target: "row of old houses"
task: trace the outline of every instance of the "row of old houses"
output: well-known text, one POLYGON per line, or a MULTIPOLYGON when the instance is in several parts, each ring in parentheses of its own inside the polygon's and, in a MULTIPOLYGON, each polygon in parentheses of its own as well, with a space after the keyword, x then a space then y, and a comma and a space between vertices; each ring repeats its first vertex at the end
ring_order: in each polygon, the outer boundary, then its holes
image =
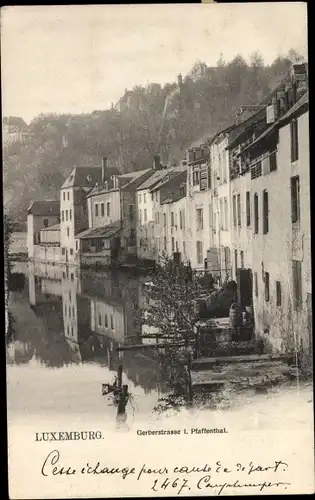
POLYGON ((177 166, 164 167, 156 155, 151 169, 121 175, 109 166, 104 157, 101 166, 89 167, 75 167, 62 186, 60 192, 60 202, 35 202, 29 209, 28 249, 30 259, 57 260, 68 263, 111 265, 133 260, 157 259, 159 255, 165 254, 190 263, 195 270, 211 272, 220 282, 231 278, 242 282, 244 292, 241 296, 242 306, 253 306, 256 329, 268 335, 272 344, 280 350, 289 339, 311 345, 311 271, 308 94, 308 64, 295 65, 279 85, 258 106, 243 106, 239 111, 234 124, 197 146, 189 149, 177 166))

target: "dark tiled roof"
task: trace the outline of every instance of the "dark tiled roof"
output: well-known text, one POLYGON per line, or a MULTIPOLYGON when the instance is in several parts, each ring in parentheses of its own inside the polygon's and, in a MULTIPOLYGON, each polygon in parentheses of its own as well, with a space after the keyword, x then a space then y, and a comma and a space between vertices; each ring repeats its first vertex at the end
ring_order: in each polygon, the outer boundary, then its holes
POLYGON ((75 238, 80 239, 90 239, 105 238, 109 238, 115 234, 120 230, 120 223, 121 222, 117 221, 115 222, 110 224, 106 226, 95 228, 90 228, 83 231, 75 235, 75 238))
POLYGON ((56 216, 56 217, 60 215, 60 202, 58 201, 53 200, 49 201, 33 201, 28 209, 28 214, 32 214, 35 216, 56 216))
POLYGON ((247 151, 257 144, 264 138, 271 134, 274 131, 282 127, 290 121, 290 119, 303 113, 307 109, 309 100, 308 96, 308 92, 302 96, 299 101, 294 104, 291 109, 290 109, 277 121, 271 125, 261 134, 248 146, 242 150, 241 155, 245 151, 247 151))
POLYGON ((92 188, 97 182, 101 182, 102 170, 101 166, 76 166, 71 173, 67 178, 61 188, 80 187, 92 188))

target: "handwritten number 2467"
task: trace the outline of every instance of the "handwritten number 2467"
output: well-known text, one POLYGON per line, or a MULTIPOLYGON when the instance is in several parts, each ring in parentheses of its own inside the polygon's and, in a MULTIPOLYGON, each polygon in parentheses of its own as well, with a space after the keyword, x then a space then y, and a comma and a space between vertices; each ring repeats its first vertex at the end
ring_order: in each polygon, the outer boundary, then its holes
POLYGON ((188 481, 186 479, 182 479, 176 478, 172 483, 170 479, 166 478, 163 482, 162 485, 160 480, 156 479, 151 489, 156 492, 162 489, 167 489, 168 487, 173 488, 178 488, 178 494, 185 488, 191 489, 188 485, 188 481))

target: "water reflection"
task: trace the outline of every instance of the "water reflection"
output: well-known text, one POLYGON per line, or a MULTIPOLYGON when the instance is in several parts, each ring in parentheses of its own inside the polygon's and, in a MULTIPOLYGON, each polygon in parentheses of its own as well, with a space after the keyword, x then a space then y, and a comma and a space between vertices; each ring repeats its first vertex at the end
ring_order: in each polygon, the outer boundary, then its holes
MULTIPOLYGON (((141 328, 139 319, 140 311, 139 306, 143 300, 141 279, 121 272, 100 272, 82 271, 63 267, 19 263, 14 272, 19 272, 26 278, 19 290, 10 290, 9 309, 11 319, 11 332, 7 348, 7 363, 17 365, 37 360, 43 365, 50 368, 61 368, 66 365, 95 363, 112 371, 112 381, 121 362, 117 347, 123 343, 140 343, 141 328)), ((130 383, 134 387, 141 386, 145 395, 155 390, 157 394, 166 389, 154 349, 141 352, 132 350, 123 354, 123 376, 126 384, 130 383)))

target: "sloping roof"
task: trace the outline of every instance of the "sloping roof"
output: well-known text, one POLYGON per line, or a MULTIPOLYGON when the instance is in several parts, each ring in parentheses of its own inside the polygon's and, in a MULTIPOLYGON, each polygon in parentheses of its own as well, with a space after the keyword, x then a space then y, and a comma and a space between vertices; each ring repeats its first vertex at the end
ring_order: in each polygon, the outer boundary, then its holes
MULTIPOLYGON (((132 172, 118 175, 118 179, 126 180, 125 181, 125 183, 120 186, 121 189, 125 189, 129 187, 142 176, 149 172, 152 169, 144 169, 146 170, 136 171, 132 172)), ((114 188, 107 188, 103 187, 103 184, 99 185, 99 184, 94 186, 92 190, 86 195, 87 198, 94 195, 98 195, 109 192, 118 191, 120 187, 114 188)))
POLYGON ((120 223, 121 222, 117 221, 115 222, 110 224, 106 226, 95 228, 90 228, 83 231, 75 235, 76 240, 77 239, 89 239, 106 238, 110 238, 120 230, 120 223))
POLYGON ((146 189, 152 189, 168 175, 173 172, 177 174, 187 169, 187 167, 183 165, 178 165, 180 166, 171 167, 162 169, 157 171, 145 181, 137 188, 138 191, 146 189))
POLYGON ((168 169, 163 169, 157 171, 140 185, 137 189, 138 191, 140 190, 149 189, 153 187, 160 179, 166 175, 168 169))
POLYGON ((102 166, 76 166, 72 171, 70 175, 67 177, 65 181, 61 187, 61 189, 65 188, 76 187, 89 187, 91 188, 95 186, 96 182, 101 182, 102 174, 102 166))
POLYGON ((182 166, 180 167, 176 167, 173 171, 168 173, 165 177, 161 178, 158 183, 153 186, 150 191, 152 192, 156 190, 161 188, 162 186, 166 185, 175 178, 178 177, 179 182, 183 178, 182 182, 183 182, 185 177, 185 173, 187 177, 187 168, 186 166, 182 166))
POLYGON ((49 230, 59 231, 60 229, 60 224, 58 223, 59 224, 54 224, 50 226, 48 226, 45 228, 41 229, 41 231, 51 231, 49 230))
POLYGON ((60 215, 60 202, 58 201, 52 200, 46 201, 48 200, 44 201, 33 201, 27 210, 28 214, 32 214, 35 216, 56 216, 56 217, 60 215))
POLYGON ((282 127, 292 118, 301 114, 306 111, 308 107, 309 97, 308 96, 308 92, 302 96, 283 116, 269 127, 261 134, 250 144, 239 153, 241 154, 250 149, 258 143, 264 138, 268 136, 274 131, 282 127))

